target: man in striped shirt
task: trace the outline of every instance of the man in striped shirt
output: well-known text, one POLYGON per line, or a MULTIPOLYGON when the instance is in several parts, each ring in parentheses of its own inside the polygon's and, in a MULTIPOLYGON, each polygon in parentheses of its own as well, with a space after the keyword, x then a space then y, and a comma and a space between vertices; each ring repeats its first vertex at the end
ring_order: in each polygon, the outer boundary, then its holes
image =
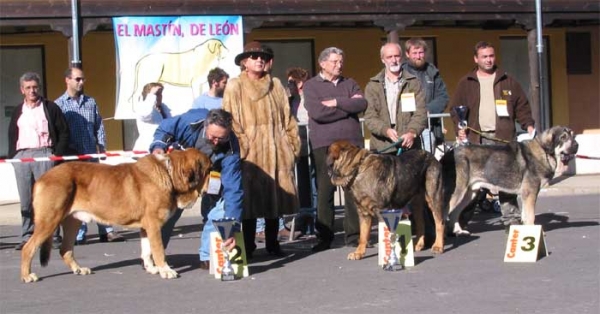
MULTIPOLYGON (((70 140, 69 145, 70 153, 77 154, 87 154, 104 153, 106 140, 105 131, 101 115, 99 114, 98 107, 94 98, 84 94, 83 91, 85 80, 84 72, 78 68, 71 67, 65 71, 66 92, 55 101, 61 109, 64 114, 70 129, 70 140)), ((114 232, 112 227, 98 224, 98 231, 101 242, 121 242, 126 239, 114 232)), ((81 245, 86 243, 87 224, 83 222, 76 238, 76 245, 81 245)))

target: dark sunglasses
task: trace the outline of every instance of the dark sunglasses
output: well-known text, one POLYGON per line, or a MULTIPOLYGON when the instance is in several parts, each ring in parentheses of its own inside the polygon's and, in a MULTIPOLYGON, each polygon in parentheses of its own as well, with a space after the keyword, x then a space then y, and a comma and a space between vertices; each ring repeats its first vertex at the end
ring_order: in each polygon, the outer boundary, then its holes
POLYGON ((81 82, 86 80, 85 79, 84 77, 78 77, 74 78, 71 78, 77 82, 81 82))
POLYGON ((248 57, 253 60, 258 60, 256 59, 261 58, 262 60, 267 62, 271 60, 271 58, 265 55, 261 54, 252 54, 248 57))

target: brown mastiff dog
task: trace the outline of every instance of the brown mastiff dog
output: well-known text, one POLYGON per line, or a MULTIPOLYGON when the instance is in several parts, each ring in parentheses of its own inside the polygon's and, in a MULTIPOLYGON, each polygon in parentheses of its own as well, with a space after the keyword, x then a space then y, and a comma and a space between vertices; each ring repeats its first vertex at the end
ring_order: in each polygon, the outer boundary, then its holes
POLYGON ((401 208, 410 203, 415 220, 417 241, 415 247, 415 251, 420 251, 424 246, 424 216, 426 203, 432 211, 436 227, 436 238, 432 248, 432 253, 442 253, 444 249, 444 234, 445 216, 443 208, 443 198, 441 165, 431 154, 421 150, 410 150, 397 156, 374 154, 365 149, 359 148, 346 141, 336 141, 329 148, 327 161, 329 168, 331 180, 334 185, 343 187, 346 193, 351 193, 356 203, 360 220, 360 237, 359 244, 356 250, 348 255, 349 260, 358 260, 364 257, 370 234, 372 217, 376 215, 379 221, 383 221, 380 214, 380 210, 401 208))
POLYGON ((63 260, 75 274, 86 275, 91 273, 90 269, 79 265, 74 258, 73 249, 76 235, 82 221, 89 222, 93 220, 103 224, 125 226, 131 228, 141 228, 141 253, 146 271, 153 274, 159 273, 162 278, 174 278, 179 275, 166 264, 160 229, 176 208, 190 208, 207 186, 211 163, 207 156, 195 149, 190 149, 183 151, 174 151, 167 155, 148 155, 135 162, 112 166, 103 164, 87 162, 70 162, 59 165, 46 172, 34 186, 33 199, 35 229, 33 235, 22 249, 21 272, 22 282, 34 282, 39 279, 31 270, 31 262, 37 248, 41 246, 40 261, 42 266, 47 266, 52 248, 52 233, 62 224, 64 236, 59 252, 63 260))
POLYGON ((457 220, 461 212, 472 200, 479 188, 486 188, 493 194, 500 192, 521 195, 523 206, 522 223, 529 225, 534 224, 535 214, 535 205, 539 191, 548 181, 554 177, 560 162, 566 166, 569 160, 573 158, 579 148, 571 129, 563 126, 555 126, 545 131, 531 140, 520 142, 514 142, 504 145, 472 145, 460 146, 451 153, 447 153, 442 159, 445 172, 455 170, 455 174, 446 176, 445 191, 452 194, 449 203, 449 228, 453 228, 453 232, 458 235, 469 233, 462 229, 457 220))

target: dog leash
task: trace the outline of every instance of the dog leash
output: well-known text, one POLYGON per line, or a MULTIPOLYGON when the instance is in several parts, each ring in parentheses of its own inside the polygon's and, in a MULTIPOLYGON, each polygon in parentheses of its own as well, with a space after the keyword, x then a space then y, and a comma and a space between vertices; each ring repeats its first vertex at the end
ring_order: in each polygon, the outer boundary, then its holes
MULTIPOLYGON (((403 141, 400 140, 390 145, 379 150, 376 152, 380 154, 383 153, 389 149, 392 148, 394 148, 403 141)), ((396 154, 397 156, 401 154, 402 152, 402 147, 399 147, 396 154)))
POLYGON ((508 141, 500 139, 486 135, 483 133, 472 128, 467 126, 467 130, 468 129, 476 133, 482 137, 492 141, 503 143, 507 144, 511 142, 512 141, 508 141))

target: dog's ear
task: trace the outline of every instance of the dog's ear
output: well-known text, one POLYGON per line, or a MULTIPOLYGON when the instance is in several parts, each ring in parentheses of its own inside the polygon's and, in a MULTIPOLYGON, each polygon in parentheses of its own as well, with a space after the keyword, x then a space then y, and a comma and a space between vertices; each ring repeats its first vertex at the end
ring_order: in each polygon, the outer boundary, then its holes
POLYGON ((211 164, 210 160, 206 155, 195 149, 188 149, 184 151, 174 151, 170 154, 172 171, 172 180, 174 187, 177 192, 186 192, 205 185, 205 180, 207 179, 211 164))
POLYGON ((541 134, 540 139, 541 145, 544 150, 548 153, 553 153, 554 148, 555 144, 555 140, 557 140, 557 133, 561 133, 559 129, 557 127, 553 127, 553 128, 546 130, 541 134))
POLYGON ((328 157, 333 161, 337 160, 340 156, 342 150, 342 146, 343 142, 341 141, 337 141, 328 147, 328 157))

